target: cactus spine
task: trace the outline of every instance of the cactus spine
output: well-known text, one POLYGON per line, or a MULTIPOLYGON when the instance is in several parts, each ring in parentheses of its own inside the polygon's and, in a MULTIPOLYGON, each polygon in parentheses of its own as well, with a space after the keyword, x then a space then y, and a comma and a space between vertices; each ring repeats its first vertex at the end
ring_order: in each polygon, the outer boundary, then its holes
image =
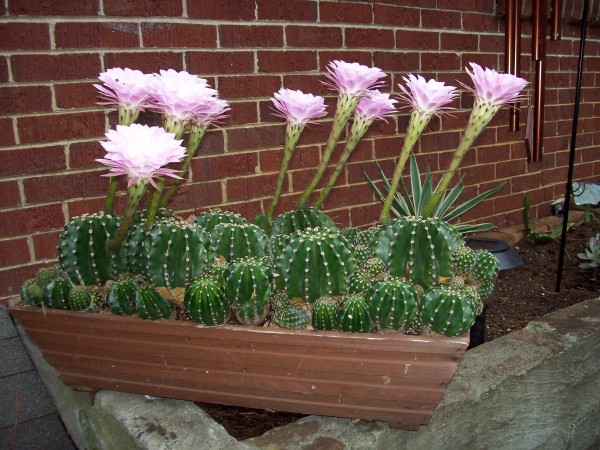
POLYGON ((270 268, 263 259, 253 258, 243 258, 230 264, 224 275, 225 281, 225 296, 231 302, 233 311, 236 317, 242 324, 253 325, 257 325, 264 321, 269 311, 269 302, 272 292, 271 284, 272 286, 273 275, 270 268))
POLYGON ((340 302, 338 314, 338 322, 341 330, 347 332, 351 332, 368 333, 372 331, 373 325, 364 296, 359 294, 355 294, 344 297, 340 302))
POLYGON ((223 284, 219 279, 209 275, 205 275, 195 279, 185 291, 184 300, 184 308, 194 322, 207 326, 213 326, 225 324, 230 316, 231 309, 230 304, 225 298, 223 284))
POLYGON ((339 329, 338 319, 337 314, 338 316, 337 306, 335 300, 330 297, 322 297, 313 302, 312 321, 313 328, 317 330, 333 331, 339 329))
POLYGON ((373 321, 380 329, 387 330, 398 330, 410 322, 413 321, 417 313, 418 296, 414 287, 408 282, 402 279, 394 277, 390 277, 376 283, 364 294, 369 308, 370 315, 373 321))
POLYGON ((265 254, 266 238, 262 230, 257 225, 249 224, 222 223, 215 226, 210 235, 214 253, 218 256, 222 256, 229 262, 239 258, 250 257, 261 257, 265 254))
POLYGON ((136 291, 135 300, 136 315, 145 320, 149 319, 152 320, 165 319, 170 317, 173 308, 172 304, 161 296, 154 288, 149 285, 143 285, 136 291))
POLYGON ((108 288, 107 303, 112 313, 119 315, 133 315, 136 311, 136 294, 138 287, 138 283, 132 278, 124 277, 111 284, 108 288))
POLYGON ((293 329, 303 329, 307 327, 310 322, 310 315, 305 309, 292 306, 277 310, 274 312, 272 319, 273 324, 282 328, 293 329))
POLYGON ((43 305, 50 308, 59 309, 69 309, 69 296, 71 289, 71 284, 69 280, 66 276, 58 276, 50 281, 44 288, 43 305))
POLYGON ((462 334, 469 330, 475 320, 476 312, 472 294, 464 289, 455 289, 445 286, 436 286, 426 291, 421 303, 420 312, 420 316, 423 323, 429 325, 433 331, 448 336, 454 336, 462 334))

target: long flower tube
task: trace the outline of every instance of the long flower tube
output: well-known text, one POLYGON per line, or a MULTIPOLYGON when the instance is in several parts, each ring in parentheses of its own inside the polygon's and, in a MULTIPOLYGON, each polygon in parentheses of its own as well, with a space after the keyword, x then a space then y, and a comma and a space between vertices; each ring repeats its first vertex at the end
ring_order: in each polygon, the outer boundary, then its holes
POLYGON ((306 189, 300 197, 298 204, 299 209, 306 208, 308 199, 320 181, 330 160, 331 156, 340 136, 362 97, 370 90, 382 85, 381 79, 387 75, 376 67, 371 68, 357 63, 349 63, 342 61, 332 61, 328 67, 327 80, 325 84, 330 88, 339 92, 336 110, 332 126, 325 149, 316 173, 306 189))
POLYGON ((352 153, 371 125, 376 120, 385 120, 385 118, 396 111, 394 105, 397 101, 390 98, 390 94, 383 94, 376 90, 374 90, 360 100, 356 108, 352 125, 347 142, 334 171, 319 196, 314 205, 316 208, 320 208, 327 198, 331 190, 335 184, 352 153))
POLYGON ((415 76, 410 73, 407 77, 403 77, 407 87, 398 85, 403 92, 399 97, 412 108, 411 116, 401 152, 390 184, 390 188, 380 215, 380 222, 384 224, 390 223, 390 210, 406 163, 416 143, 433 116, 441 113, 448 109, 448 104, 457 96, 456 88, 434 80, 426 80, 421 76, 415 76))
POLYGON ((429 202, 425 206, 423 214, 427 217, 431 215, 442 198, 462 160, 477 138, 502 106, 520 100, 521 92, 528 83, 525 79, 509 74, 504 74, 488 68, 483 69, 475 63, 470 62, 473 72, 466 70, 473 82, 475 88, 465 87, 475 95, 475 101, 468 124, 452 159, 449 167, 445 172, 429 202))

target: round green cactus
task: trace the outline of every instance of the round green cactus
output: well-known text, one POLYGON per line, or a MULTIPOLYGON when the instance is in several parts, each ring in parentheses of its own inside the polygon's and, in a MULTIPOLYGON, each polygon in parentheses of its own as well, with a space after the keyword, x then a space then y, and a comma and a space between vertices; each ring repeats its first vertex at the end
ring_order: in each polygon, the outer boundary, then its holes
POLYGON ((300 297, 311 303, 321 297, 345 294, 347 290, 347 279, 356 267, 350 244, 338 233, 332 230, 319 228, 295 232, 290 238, 289 242, 276 261, 277 281, 279 289, 284 289, 290 298, 300 297))
POLYGON ((356 262, 359 266, 361 265, 371 258, 374 257, 374 253, 372 249, 364 245, 353 245, 353 252, 356 262))
POLYGON ((206 326, 215 326, 224 324, 228 321, 231 311, 230 303, 225 298, 223 285, 220 279, 207 275, 195 279, 185 291, 183 306, 193 321, 206 326))
POLYGON ((471 271, 473 278, 481 282, 491 281, 497 276, 499 269, 499 263, 497 258, 493 254, 486 250, 477 250, 475 253, 475 261, 471 271))
POLYGON ((475 251, 468 247, 463 245, 454 250, 452 254, 452 261, 455 271, 462 273, 470 273, 472 269, 475 262, 475 251))
POLYGON ((317 208, 309 208, 290 211, 280 215, 273 221, 271 235, 290 235, 300 231, 315 228, 322 228, 326 229, 337 230, 332 220, 325 214, 317 208))
POLYGON ((373 327, 373 323, 369 313, 369 309, 366 303, 363 295, 357 294, 353 294, 347 296, 341 300, 338 312, 338 323, 341 330, 347 332, 351 332, 368 333, 372 331, 373 327))
POLYGON ((292 306, 277 310, 275 312, 272 317, 273 324, 282 328, 293 329, 303 329, 307 327, 310 322, 310 315, 305 309, 292 306))
POLYGON ((118 315, 133 315, 136 311, 136 295, 138 287, 138 283, 135 279, 128 277, 123 277, 108 286, 107 301, 108 306, 111 312, 118 315))
POLYGON ((166 319, 170 317, 173 309, 173 305, 159 294, 151 285, 144 285, 137 289, 135 300, 135 307, 137 316, 145 320, 151 320, 166 319))
POLYGON ((54 267, 44 268, 38 270, 36 274, 35 280, 38 285, 42 287, 46 286, 49 282, 56 278, 65 274, 59 267, 55 266, 54 267))
POLYGON ((50 308, 59 309, 69 309, 69 296, 72 286, 70 280, 65 276, 58 276, 50 281, 44 288, 43 305, 50 308))
POLYGON ((229 264, 224 258, 220 258, 212 264, 207 267, 205 271, 207 274, 217 278, 222 282, 224 282, 224 275, 229 265, 229 264))
POLYGON ((494 289, 494 283, 491 281, 484 281, 482 282, 476 286, 477 291, 481 298, 481 299, 485 299, 489 297, 492 293, 494 289))
POLYGON ((369 308, 370 316, 377 327, 384 330, 398 330, 414 320, 417 314, 418 296, 414 287, 408 282, 402 279, 394 277, 390 277, 374 284, 365 294, 365 298, 369 308))
POLYGON ((265 253, 266 241, 265 234, 258 226, 251 224, 222 223, 215 226, 210 235, 213 248, 215 255, 224 257, 229 262, 240 258, 251 257, 261 258, 265 253))
POLYGON ((273 276, 272 272, 270 268, 263 259, 247 257, 237 260, 231 263, 224 275, 225 281, 225 296, 231 302, 233 311, 236 317, 242 324, 251 325, 257 325, 264 321, 269 311, 269 301, 271 297, 273 276))
POLYGON ((204 212, 196 217, 195 222, 198 226, 204 229, 208 233, 212 232, 217 225, 225 223, 242 225, 249 223, 241 215, 231 212, 218 209, 215 209, 204 212))
POLYGON ((22 285, 20 291, 20 296, 24 303, 31 306, 41 306, 43 302, 44 290, 37 282, 37 279, 27 279, 22 285))
POLYGON ((313 302, 312 321, 313 329, 320 330, 332 331, 339 329, 337 306, 335 300, 330 297, 322 297, 313 302))
POLYGON ((371 257, 364 262, 360 267, 372 277, 376 277, 386 271, 386 266, 382 259, 375 257, 371 257))
POLYGON ((69 294, 68 301, 70 309, 78 311, 92 311, 101 305, 102 301, 102 296, 98 291, 86 286, 77 285, 72 288, 69 294))
POLYGON ((348 294, 355 294, 360 293, 365 291, 371 287, 375 281, 374 277, 364 269, 355 269, 348 279, 348 294))
POLYGON ((457 290, 446 286, 435 286, 426 291, 422 300, 420 308, 420 316, 423 323, 430 326, 433 331, 448 336, 454 336, 463 334, 470 329, 475 320, 476 312, 473 300, 472 294, 464 289, 457 290))
POLYGON ((289 298, 285 292, 281 291, 276 293, 272 296, 270 300, 271 308, 275 311, 288 308, 288 307, 293 306, 289 298))

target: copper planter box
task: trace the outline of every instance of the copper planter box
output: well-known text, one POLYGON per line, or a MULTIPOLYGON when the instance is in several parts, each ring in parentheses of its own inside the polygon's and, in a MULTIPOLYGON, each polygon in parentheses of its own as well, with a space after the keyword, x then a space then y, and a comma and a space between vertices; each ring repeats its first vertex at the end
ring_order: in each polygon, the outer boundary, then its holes
POLYGON ((56 368, 62 381, 76 389, 93 390, 105 389, 181 399, 302 413, 385 421, 395 428, 416 429, 430 420, 468 345, 468 336, 451 338, 411 336, 392 334, 358 334, 241 326, 197 327, 193 323, 167 320, 152 322, 133 317, 84 313, 16 306, 10 309, 10 314, 21 322, 30 338, 38 345, 46 359, 56 368))

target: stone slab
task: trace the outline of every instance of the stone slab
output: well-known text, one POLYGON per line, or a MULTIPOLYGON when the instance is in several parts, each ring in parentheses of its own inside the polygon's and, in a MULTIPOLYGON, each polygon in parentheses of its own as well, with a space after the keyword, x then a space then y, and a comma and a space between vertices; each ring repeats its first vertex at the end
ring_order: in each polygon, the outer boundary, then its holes
POLYGON ((56 412, 53 402, 48 394, 45 386, 36 371, 31 371, 2 378, 0 385, 0 428, 14 425, 15 417, 21 422, 42 417, 52 413, 56 412))
POLYGON ((47 449, 48 450, 77 450, 67 434, 58 414, 54 413, 43 417, 18 424, 15 431, 12 427, 0 429, 0 448, 4 449, 33 450, 47 449))
POLYGON ((23 345, 18 337, 14 337, 12 338, 0 340, 0 361, 3 361, 0 365, 0 378, 3 378, 12 375, 33 370, 34 367, 23 345))
POLYGON ((8 313, 5 308, 0 307, 0 340, 5 339, 16 337, 18 334, 16 329, 8 313))

